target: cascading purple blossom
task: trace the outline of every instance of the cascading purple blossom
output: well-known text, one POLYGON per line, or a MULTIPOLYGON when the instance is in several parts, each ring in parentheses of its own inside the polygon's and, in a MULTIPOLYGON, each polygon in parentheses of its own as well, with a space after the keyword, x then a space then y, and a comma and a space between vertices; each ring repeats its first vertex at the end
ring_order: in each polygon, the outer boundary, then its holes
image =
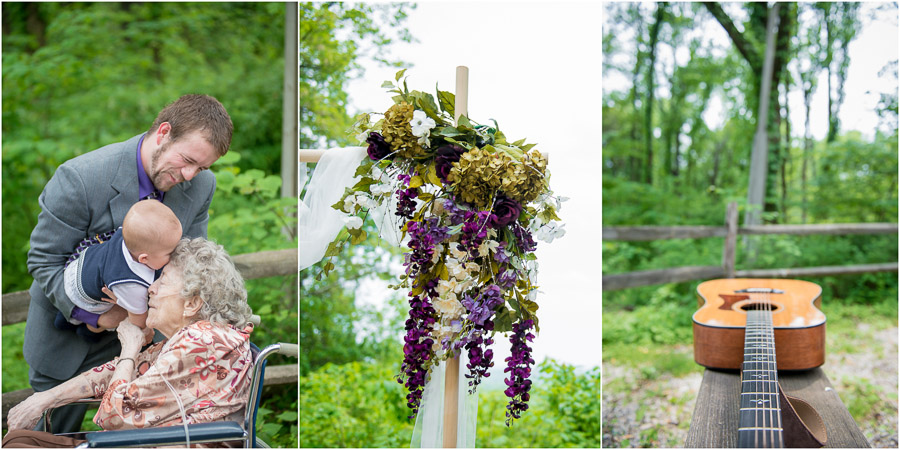
POLYGON ((468 384, 471 388, 468 393, 473 393, 483 377, 489 377, 489 370, 493 365, 493 351, 487 348, 494 342, 490 337, 484 337, 487 332, 493 331, 495 325, 491 319, 495 313, 495 309, 504 303, 501 289, 496 285, 488 285, 475 299, 467 295, 462 301, 463 306, 468 310, 469 314, 466 319, 473 324, 469 333, 461 338, 460 342, 464 343, 465 348, 468 352, 469 362, 467 366, 470 372, 464 376, 471 380, 468 384))
POLYGON ((532 382, 529 378, 531 374, 531 365, 535 363, 531 356, 531 349, 526 342, 533 342, 534 335, 529 332, 534 323, 531 319, 513 324, 513 335, 509 338, 512 345, 512 355, 506 358, 507 366, 503 371, 509 374, 505 381, 508 388, 503 392, 511 399, 507 406, 506 421, 507 426, 511 425, 512 420, 520 418, 522 412, 528 409, 529 393, 532 382))
POLYGON ((410 418, 414 418, 420 406, 428 372, 427 362, 431 359, 431 348, 434 342, 430 333, 435 320, 436 313, 429 299, 437 296, 434 291, 435 281, 431 280, 426 285, 422 295, 413 295, 410 291, 410 311, 405 327, 407 333, 404 339, 404 358, 401 366, 401 370, 406 379, 404 384, 403 376, 398 377, 398 382, 405 385, 409 393, 406 397, 408 406, 412 411, 410 418))

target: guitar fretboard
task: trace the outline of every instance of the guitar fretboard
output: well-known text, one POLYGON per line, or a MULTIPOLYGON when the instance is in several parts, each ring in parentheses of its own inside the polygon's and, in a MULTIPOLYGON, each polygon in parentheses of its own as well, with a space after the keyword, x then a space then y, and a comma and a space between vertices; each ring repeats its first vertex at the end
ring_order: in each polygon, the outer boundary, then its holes
POLYGON ((778 391, 776 362, 771 310, 758 309, 747 311, 747 322, 745 330, 744 357, 741 375, 741 390, 738 445, 743 448, 783 448, 781 416, 778 391))

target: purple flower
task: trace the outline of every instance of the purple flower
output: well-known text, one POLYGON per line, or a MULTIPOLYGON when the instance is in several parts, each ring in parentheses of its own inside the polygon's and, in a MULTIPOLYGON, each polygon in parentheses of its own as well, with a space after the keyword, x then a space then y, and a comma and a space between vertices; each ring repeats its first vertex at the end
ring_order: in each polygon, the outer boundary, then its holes
POLYGON ((520 418, 522 412, 528 409, 529 393, 532 383, 528 378, 531 373, 531 364, 535 363, 531 356, 531 349, 527 343, 532 341, 535 336, 528 331, 534 326, 531 319, 513 324, 513 335, 509 338, 512 345, 512 355, 505 360, 508 364, 504 372, 509 374, 509 378, 504 380, 508 388, 503 392, 511 399, 507 406, 506 421, 507 426, 510 426, 513 419, 520 418))
POLYGON ((452 169, 452 164, 459 161, 462 154, 466 152, 466 149, 456 144, 447 144, 436 149, 435 156, 435 167, 437 175, 441 178, 442 181, 447 182, 447 177, 452 169))
POLYGON ((518 274, 516 270, 511 268, 508 266, 501 266, 501 268, 497 278, 497 284, 501 287, 505 289, 509 289, 513 288, 516 284, 518 280, 518 274))
POLYGON ((430 335, 430 331, 435 321, 436 312, 431 304, 430 298, 436 297, 435 287, 437 282, 433 280, 426 283, 423 294, 419 296, 413 296, 411 292, 409 317, 406 322, 407 333, 404 339, 404 358, 401 367, 402 374, 397 378, 398 382, 405 385, 409 392, 407 396, 408 407, 412 410, 411 419, 416 414, 421 401, 428 372, 425 365, 433 357, 432 350, 433 340, 430 335))
MULTIPOLYGON (((377 161, 385 158, 391 156, 391 147, 385 140, 383 136, 376 132, 370 132, 366 141, 369 145, 367 151, 369 158, 377 161)), ((391 157, 387 159, 393 159, 391 157)))
POLYGON ((522 206, 517 202, 502 195, 500 195, 495 202, 493 208, 493 214, 491 222, 491 226, 495 228, 500 228, 516 221, 518 218, 522 210, 522 206))

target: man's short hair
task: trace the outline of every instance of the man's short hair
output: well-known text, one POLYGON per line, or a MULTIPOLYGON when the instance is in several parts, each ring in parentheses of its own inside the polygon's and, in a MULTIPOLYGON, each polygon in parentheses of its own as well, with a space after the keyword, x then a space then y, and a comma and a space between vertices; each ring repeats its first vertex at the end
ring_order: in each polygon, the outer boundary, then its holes
POLYGON ((160 112, 149 130, 150 134, 154 133, 162 123, 167 122, 171 125, 170 138, 174 141, 195 131, 201 131, 204 137, 216 150, 219 157, 225 155, 230 146, 233 130, 233 125, 229 115, 222 104, 215 98, 207 95, 193 94, 188 94, 169 104, 160 112))

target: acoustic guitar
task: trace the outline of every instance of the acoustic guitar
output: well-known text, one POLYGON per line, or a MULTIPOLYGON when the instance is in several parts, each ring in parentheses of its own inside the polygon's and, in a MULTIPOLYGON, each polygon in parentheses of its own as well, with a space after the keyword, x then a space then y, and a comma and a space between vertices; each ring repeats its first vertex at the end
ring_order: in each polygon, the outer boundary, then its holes
POLYGON ((697 364, 714 369, 741 369, 741 390, 738 438, 738 445, 745 448, 822 447, 827 438, 822 420, 809 404, 799 399, 784 395, 778 383, 778 370, 808 370, 824 364, 826 316, 819 310, 821 303, 821 287, 814 283, 800 280, 765 279, 718 279, 702 283, 697 287, 699 309, 693 314, 694 354, 697 364))

